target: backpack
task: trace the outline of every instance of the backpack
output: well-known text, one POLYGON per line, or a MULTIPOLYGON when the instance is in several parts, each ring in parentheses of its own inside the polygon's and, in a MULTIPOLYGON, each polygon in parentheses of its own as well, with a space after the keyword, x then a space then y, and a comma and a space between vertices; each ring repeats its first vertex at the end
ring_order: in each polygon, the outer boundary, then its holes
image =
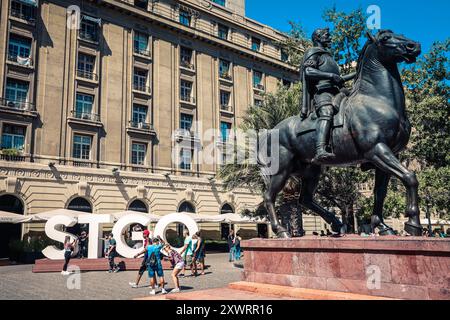
POLYGON ((146 262, 147 266, 151 268, 155 268, 157 265, 158 261, 155 253, 153 251, 150 256, 147 257, 147 261, 146 262))

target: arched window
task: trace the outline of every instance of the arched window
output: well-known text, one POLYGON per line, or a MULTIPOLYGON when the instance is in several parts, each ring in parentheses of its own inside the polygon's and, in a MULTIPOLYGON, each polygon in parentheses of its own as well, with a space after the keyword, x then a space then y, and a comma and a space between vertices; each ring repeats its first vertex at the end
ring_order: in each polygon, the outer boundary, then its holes
MULTIPOLYGON (((10 257, 10 253, 9 244, 11 241, 18 240, 22 239, 21 228, 21 224, 0 223, 0 258, 5 258, 10 257)), ((16 196, 12 195, 4 195, 0 197, 0 210, 17 214, 24 214, 24 209, 22 201, 16 196)))
POLYGON ((184 201, 179 207, 178 212, 196 213, 195 208, 190 202, 184 201))
POLYGON ((234 209, 233 208, 230 204, 226 203, 222 206, 220 214, 225 214, 234 213, 234 209))
POLYGON ((68 205, 67 209, 77 211, 89 213, 92 213, 92 207, 90 203, 86 199, 79 197, 77 197, 70 201, 69 205, 68 205))
POLYGON ((142 200, 137 199, 133 201, 129 204, 128 210, 133 211, 144 213, 148 213, 148 209, 146 205, 142 200))

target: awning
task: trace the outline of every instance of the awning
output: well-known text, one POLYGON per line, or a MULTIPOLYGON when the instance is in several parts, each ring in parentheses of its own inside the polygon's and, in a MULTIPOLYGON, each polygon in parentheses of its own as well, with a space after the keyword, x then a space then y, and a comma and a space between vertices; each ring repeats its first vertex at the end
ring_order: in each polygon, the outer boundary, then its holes
POLYGON ((77 211, 66 209, 55 209, 57 210, 53 210, 45 212, 34 214, 29 216, 32 218, 31 222, 42 222, 47 221, 51 218, 55 216, 59 216, 61 215, 76 218, 81 214, 88 214, 85 212, 77 211))
POLYGON ((31 217, 27 215, 16 214, 14 213, 4 211, 0 211, 0 223, 12 223, 14 224, 28 222, 31 220, 31 217))
POLYGON ((38 1, 36 0, 15 0, 17 1, 30 6, 38 7, 38 1))
POLYGON ((129 211, 123 211, 112 213, 110 214, 115 217, 114 218, 115 222, 124 216, 131 214, 137 215, 141 215, 150 218, 150 222, 158 222, 161 217, 161 216, 153 214, 134 211, 127 210, 129 211))
MULTIPOLYGON (((431 224, 434 225, 450 225, 450 221, 443 220, 437 219, 431 219, 431 224)), ((421 224, 424 225, 428 225, 428 219, 421 219, 421 224)))
POLYGON ((95 18, 87 15, 83 15, 82 18, 82 19, 96 23, 97 23, 100 27, 102 22, 101 18, 95 18))

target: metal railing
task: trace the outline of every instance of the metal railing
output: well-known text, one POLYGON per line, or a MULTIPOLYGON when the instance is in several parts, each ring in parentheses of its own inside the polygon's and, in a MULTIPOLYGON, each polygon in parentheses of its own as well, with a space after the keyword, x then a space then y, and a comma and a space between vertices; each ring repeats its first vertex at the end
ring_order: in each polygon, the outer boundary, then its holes
POLYGON ((23 111, 36 111, 35 105, 32 103, 24 101, 17 101, 5 98, 0 98, 0 106, 2 107, 23 111))
POLYGON ((70 113, 72 113, 72 117, 78 119, 91 121, 96 122, 100 122, 100 116, 97 114, 85 112, 82 112, 74 110, 70 113))
POLYGON ((17 18, 21 19, 33 24, 37 21, 36 20, 34 16, 29 14, 26 14, 17 9, 13 8, 11 8, 10 13, 11 16, 17 18))
POLYGON ((221 110, 230 112, 232 111, 232 107, 230 105, 226 104, 221 104, 220 108, 221 110))
POLYGON ((190 104, 195 104, 196 102, 196 101, 195 97, 190 96, 186 95, 180 95, 180 100, 183 102, 192 103, 190 104))
POLYGON ((138 129, 146 130, 151 131, 149 130, 154 130, 154 128, 152 124, 143 122, 130 121, 130 127, 138 129))
POLYGON ((261 84, 256 84, 255 83, 254 88, 258 90, 263 91, 265 90, 265 86, 261 84))
POLYGON ((86 71, 87 70, 78 69, 77 72, 77 77, 78 77, 94 81, 98 81, 98 75, 92 72, 86 71))
POLYGON ((133 84, 133 90, 140 92, 149 94, 151 91, 149 86, 142 85, 134 83, 133 84))
POLYGON ((0 154, 0 160, 14 162, 25 162, 27 157, 19 155, 14 155, 0 154))
POLYGON ((151 53, 150 50, 146 49, 142 49, 135 47, 134 49, 134 53, 140 55, 148 57, 151 57, 151 53))
POLYGON ((195 70, 195 68, 194 64, 191 63, 184 60, 181 60, 180 62, 180 66, 183 68, 191 70, 195 70))
POLYGON ((33 59, 32 61, 31 57, 22 57, 18 55, 9 53, 7 57, 8 59, 8 61, 16 63, 23 66, 29 67, 33 67, 33 59))
POLYGON ((79 36, 81 39, 90 41, 94 42, 98 42, 98 38, 99 38, 97 33, 85 32, 87 31, 80 30, 79 32, 79 36))
POLYGON ((219 75, 220 78, 223 79, 230 81, 232 81, 232 77, 229 72, 221 72, 219 75))
POLYGON ((88 160, 74 160, 73 159, 72 164, 75 167, 79 167, 90 168, 94 165, 88 160))

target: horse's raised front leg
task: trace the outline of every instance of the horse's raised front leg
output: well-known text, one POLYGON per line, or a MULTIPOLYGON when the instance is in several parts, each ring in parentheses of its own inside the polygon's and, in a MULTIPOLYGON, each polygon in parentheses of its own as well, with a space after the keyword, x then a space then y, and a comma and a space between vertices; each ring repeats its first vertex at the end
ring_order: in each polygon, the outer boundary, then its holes
POLYGON ((371 220, 371 224, 372 232, 374 232, 375 228, 379 228, 379 235, 395 235, 395 233, 392 228, 391 228, 384 223, 383 212, 383 206, 387 193, 388 186, 390 179, 390 175, 379 169, 376 169, 375 179, 374 196, 374 206, 372 215, 371 220))
POLYGON ((306 178, 302 179, 302 188, 300 198, 300 204, 306 208, 311 210, 317 214, 329 224, 331 225, 332 231, 341 234, 346 234, 346 227, 335 215, 324 208, 317 203, 314 199, 314 195, 316 191, 319 182, 321 170, 318 166, 312 169, 315 174, 306 178))
POLYGON ((290 175, 290 170, 285 170, 280 172, 276 175, 270 176, 270 180, 264 193, 264 200, 266 208, 269 214, 272 230, 277 236, 279 238, 290 238, 288 231, 282 227, 278 220, 275 208, 275 204, 276 198, 279 193, 284 187, 290 175))
POLYGON ((409 218, 408 222, 405 223, 405 231, 414 236, 422 236, 422 227, 420 223, 420 214, 418 204, 418 181, 415 174, 404 167, 396 157, 388 146, 383 143, 379 143, 369 152, 364 156, 369 160, 386 173, 395 176, 401 180, 407 190, 407 206, 405 216, 409 218))

